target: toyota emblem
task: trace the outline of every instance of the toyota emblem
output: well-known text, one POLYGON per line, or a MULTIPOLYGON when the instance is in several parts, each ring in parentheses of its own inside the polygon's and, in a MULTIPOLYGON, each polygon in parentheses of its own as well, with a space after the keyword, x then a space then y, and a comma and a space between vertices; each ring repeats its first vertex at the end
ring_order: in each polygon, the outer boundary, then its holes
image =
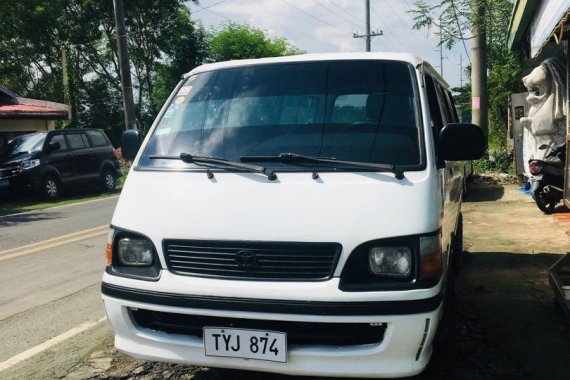
POLYGON ((242 251, 238 251, 235 255, 235 260, 237 264, 240 268, 246 269, 251 268, 255 266, 257 260, 256 256, 254 252, 245 250, 240 250, 242 251))

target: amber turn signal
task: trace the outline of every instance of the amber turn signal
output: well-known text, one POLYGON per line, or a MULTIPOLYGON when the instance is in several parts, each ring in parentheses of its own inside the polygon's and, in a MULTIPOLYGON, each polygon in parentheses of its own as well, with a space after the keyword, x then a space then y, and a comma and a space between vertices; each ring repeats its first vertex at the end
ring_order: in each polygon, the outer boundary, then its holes
POLYGON ((422 256, 420 258, 421 277, 425 279, 439 276, 441 274, 442 266, 442 254, 441 249, 430 254, 422 256))
POLYGON ((112 244, 109 244, 109 242, 106 246, 105 253, 106 261, 106 265, 111 265, 112 263, 112 244))

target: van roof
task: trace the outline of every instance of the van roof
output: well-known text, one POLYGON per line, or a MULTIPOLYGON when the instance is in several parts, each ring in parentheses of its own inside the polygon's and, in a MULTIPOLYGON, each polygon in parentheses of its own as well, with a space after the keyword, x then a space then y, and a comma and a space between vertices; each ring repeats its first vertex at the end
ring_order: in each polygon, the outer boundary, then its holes
POLYGON ((235 60, 206 64, 197 67, 186 74, 185 77, 202 72, 229 68, 249 66, 263 64, 298 62, 351 60, 390 60, 410 63, 415 67, 423 63, 428 70, 430 74, 447 87, 449 86, 444 79, 433 68, 429 63, 421 58, 409 53, 389 52, 353 52, 351 53, 327 53, 307 54, 277 57, 254 59, 235 60))

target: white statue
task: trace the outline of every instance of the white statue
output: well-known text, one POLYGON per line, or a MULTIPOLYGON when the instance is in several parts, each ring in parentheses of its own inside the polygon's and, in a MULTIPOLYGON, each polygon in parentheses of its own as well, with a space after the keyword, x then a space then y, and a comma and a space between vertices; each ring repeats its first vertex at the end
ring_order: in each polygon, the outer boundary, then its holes
POLYGON ((566 126, 565 118, 567 111, 565 82, 566 78, 566 66, 556 58, 550 58, 545 60, 528 75, 523 78, 523 82, 529 93, 526 99, 530 106, 528 117, 521 118, 521 122, 524 128, 524 140, 523 157, 527 174, 528 172, 528 160, 532 158, 543 159, 547 151, 537 149, 542 145, 561 144, 565 142, 566 126))

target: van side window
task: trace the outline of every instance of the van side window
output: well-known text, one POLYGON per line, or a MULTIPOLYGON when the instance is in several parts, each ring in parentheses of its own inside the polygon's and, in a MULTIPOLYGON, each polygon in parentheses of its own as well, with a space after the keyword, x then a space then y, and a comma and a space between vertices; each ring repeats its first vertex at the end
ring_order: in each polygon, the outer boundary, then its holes
POLYGON ((434 82, 431 77, 426 75, 425 80, 427 93, 430 112, 431 117, 432 121, 432 127, 434 130, 434 138, 443 127, 443 122, 441 112, 439 105, 437 94, 434 82))
POLYGON ((452 119, 454 123, 456 123, 460 122, 459 119, 455 103, 455 100, 450 91, 446 91, 446 95, 449 103, 450 104, 450 108, 452 115, 452 119))
POLYGON ((67 134, 67 139, 69 143, 70 148, 74 150, 79 149, 83 149, 88 147, 82 137, 81 134, 67 134))
POLYGON ((453 122, 452 113, 447 97, 446 99, 445 90, 440 86, 442 85, 437 84, 436 86, 436 90, 440 109, 443 116, 444 124, 444 126, 449 123, 453 122))
POLYGON ((58 142, 60 146, 60 150, 66 150, 68 149, 66 141, 63 134, 57 134, 52 137, 48 143, 49 144, 54 142, 58 142))

